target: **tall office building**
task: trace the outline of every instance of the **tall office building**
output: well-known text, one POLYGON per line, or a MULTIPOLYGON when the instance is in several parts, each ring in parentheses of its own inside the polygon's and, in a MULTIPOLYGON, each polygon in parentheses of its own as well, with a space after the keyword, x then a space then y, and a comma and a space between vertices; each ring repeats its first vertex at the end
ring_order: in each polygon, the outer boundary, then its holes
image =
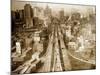
POLYGON ((59 11, 59 17, 61 22, 59 23, 65 23, 65 14, 63 9, 59 11))
POLYGON ((51 11, 51 7, 50 9, 48 5, 47 5, 44 11, 44 16, 46 17, 50 17, 52 15, 51 11))
POLYGON ((19 10, 19 16, 21 21, 24 21, 24 10, 19 10))
POLYGON ((26 4, 24 7, 24 14, 26 25, 27 28, 29 28, 33 27, 33 21, 32 20, 33 16, 33 12, 32 8, 30 4, 26 4))
POLYGON ((34 13, 34 17, 38 17, 40 19, 44 19, 44 9, 41 7, 39 7, 35 6, 33 11, 34 13))
POLYGON ((61 19, 64 18, 64 10, 60 10, 59 12, 59 16, 61 19))
POLYGON ((40 12, 39 11, 39 7, 35 6, 34 9, 34 17, 39 17, 40 12))

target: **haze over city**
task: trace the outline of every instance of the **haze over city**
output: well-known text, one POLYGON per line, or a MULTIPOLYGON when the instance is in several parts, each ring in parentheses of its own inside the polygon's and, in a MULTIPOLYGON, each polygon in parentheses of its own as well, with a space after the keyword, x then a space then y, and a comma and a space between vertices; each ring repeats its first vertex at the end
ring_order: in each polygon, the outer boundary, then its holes
POLYGON ((64 12, 68 12, 64 14, 69 14, 73 12, 77 12, 76 11, 84 15, 88 14, 88 12, 91 13, 95 13, 95 8, 94 7, 96 6, 92 6, 78 5, 64 4, 59 4, 55 3, 57 4, 53 3, 48 3, 50 4, 41 2, 40 3, 36 2, 32 1, 34 2, 30 1, 24 1, 12 0, 12 4, 11 9, 13 10, 17 10, 24 9, 24 5, 26 4, 30 4, 32 7, 33 9, 35 6, 40 7, 44 9, 45 9, 47 5, 51 8, 52 12, 55 13, 56 11, 56 13, 61 10, 64 10, 64 12))

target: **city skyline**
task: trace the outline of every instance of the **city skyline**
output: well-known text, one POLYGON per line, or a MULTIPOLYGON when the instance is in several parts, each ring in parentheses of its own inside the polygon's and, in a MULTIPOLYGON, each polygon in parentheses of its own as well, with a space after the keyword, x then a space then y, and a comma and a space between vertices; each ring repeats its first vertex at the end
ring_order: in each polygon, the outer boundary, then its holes
POLYGON ((32 8, 36 7, 40 7, 44 9, 45 9, 47 5, 51 8, 52 12, 52 13, 57 12, 61 10, 65 10, 63 11, 66 12, 70 14, 72 12, 78 12, 85 15, 89 12, 90 13, 94 13, 95 15, 95 6, 87 6, 89 5, 85 6, 84 5, 80 5, 76 6, 78 5, 64 4, 59 4, 55 3, 57 4, 48 3, 50 4, 46 3, 36 2, 32 1, 34 2, 30 1, 22 1, 12 0, 12 3, 11 10, 15 11, 18 10, 24 9, 25 4, 30 4, 32 8), (73 6, 74 6, 74 7, 73 8, 73 6))

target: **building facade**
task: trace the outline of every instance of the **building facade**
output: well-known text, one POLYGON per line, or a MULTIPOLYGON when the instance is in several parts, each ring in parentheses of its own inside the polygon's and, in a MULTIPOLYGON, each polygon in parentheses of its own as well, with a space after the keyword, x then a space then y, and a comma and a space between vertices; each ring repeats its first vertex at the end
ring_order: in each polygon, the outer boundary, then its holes
POLYGON ((26 25, 26 28, 30 28, 33 27, 33 21, 32 20, 33 16, 33 12, 32 8, 30 4, 26 4, 24 7, 24 13, 26 25))

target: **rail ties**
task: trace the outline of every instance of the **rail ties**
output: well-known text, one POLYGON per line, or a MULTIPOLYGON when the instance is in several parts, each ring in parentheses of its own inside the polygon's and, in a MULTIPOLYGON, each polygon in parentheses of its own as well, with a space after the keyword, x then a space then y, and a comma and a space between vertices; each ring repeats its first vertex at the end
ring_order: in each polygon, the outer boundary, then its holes
POLYGON ((63 36, 61 32, 60 28, 58 28, 58 32, 59 30, 58 35, 59 33, 60 46, 62 54, 64 66, 65 70, 64 68, 65 71, 71 70, 71 66, 69 57, 68 56, 67 50, 64 43, 63 36))

